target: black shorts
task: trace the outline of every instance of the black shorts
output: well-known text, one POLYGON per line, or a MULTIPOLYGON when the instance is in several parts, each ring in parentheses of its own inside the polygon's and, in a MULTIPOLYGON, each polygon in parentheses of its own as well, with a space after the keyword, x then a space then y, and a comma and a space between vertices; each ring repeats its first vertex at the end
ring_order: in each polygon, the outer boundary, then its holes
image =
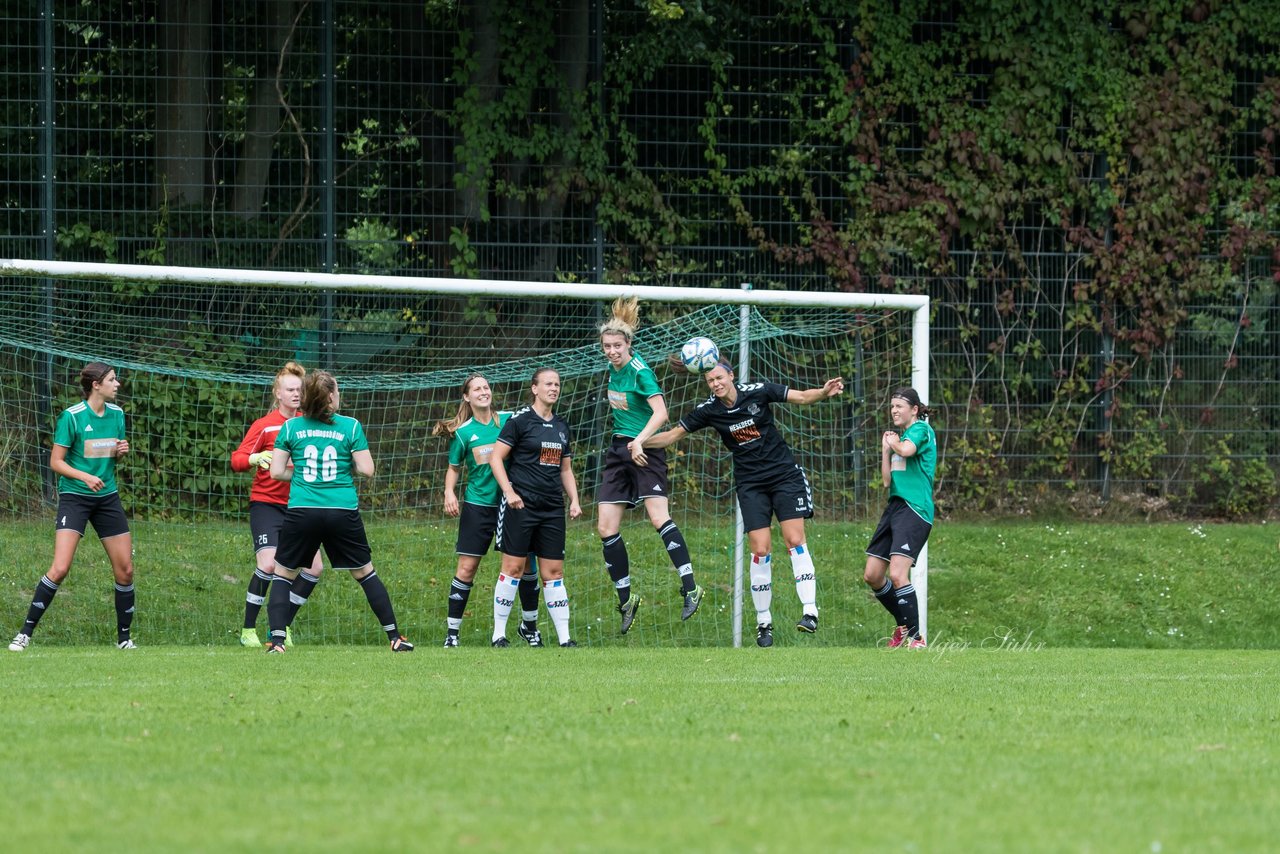
POLYGON ((55 529, 59 531, 70 530, 83 536, 91 523, 100 540, 129 533, 129 526, 118 492, 102 496, 91 496, 74 493, 60 493, 55 521, 55 529))
POLYGON ((601 481, 597 491, 597 504, 625 504, 632 508, 647 498, 668 497, 669 487, 665 449, 645 450, 647 464, 642 467, 635 464, 628 449, 630 438, 615 436, 604 457, 601 481))
POLYGON ((770 528, 773 516, 780 521, 812 518, 814 512, 811 488, 802 469, 797 465, 792 475, 771 484, 738 486, 737 495, 743 518, 744 530, 749 531, 770 528))
POLYGON ((251 501, 249 507, 250 524, 255 553, 265 548, 278 548, 280 531, 284 522, 286 506, 269 502, 251 501))
POLYGON ((284 522, 279 533, 279 543, 275 563, 287 570, 305 570, 311 568, 319 547, 323 546, 333 568, 337 570, 355 570, 371 563, 371 551, 359 511, 352 509, 318 508, 290 508, 285 511, 284 522))
POLYGON ((564 508, 544 509, 521 508, 516 509, 508 507, 504 497, 498 508, 497 547, 502 554, 523 557, 532 554, 539 558, 550 560, 563 560, 565 556, 566 528, 564 508))
POLYGON ((866 555, 886 561, 893 555, 902 555, 911 558, 913 564, 926 544, 931 531, 932 525, 924 520, 901 498, 892 498, 884 511, 866 550, 866 555))
POLYGON ((498 508, 495 504, 489 506, 463 502, 461 508, 458 533, 455 550, 457 554, 462 555, 482 557, 488 552, 496 532, 498 516, 498 508))

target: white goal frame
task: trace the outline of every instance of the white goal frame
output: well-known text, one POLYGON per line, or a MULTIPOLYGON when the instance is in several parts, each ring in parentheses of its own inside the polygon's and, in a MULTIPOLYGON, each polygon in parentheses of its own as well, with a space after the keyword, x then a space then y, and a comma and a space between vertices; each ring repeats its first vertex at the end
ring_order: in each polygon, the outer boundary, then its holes
MULTIPOLYGON (((744 284, 740 290, 663 286, 582 284, 358 274, 340 274, 30 260, 22 259, 0 259, 0 276, 77 279, 117 282, 147 281, 173 284, 277 286, 326 290, 385 291, 463 296, 525 297, 608 302, 620 297, 635 297, 640 300, 696 304, 727 304, 740 306, 743 311, 738 376, 745 382, 750 376, 750 352, 747 343, 747 307, 772 305, 907 310, 912 311, 911 383, 926 406, 929 401, 929 297, 922 295, 806 292, 783 290, 755 290, 744 284)), ((738 509, 734 563, 733 646, 741 646, 745 563, 743 545, 745 538, 738 509)), ((926 543, 911 574, 918 594, 921 633, 928 638, 928 548, 926 543)))

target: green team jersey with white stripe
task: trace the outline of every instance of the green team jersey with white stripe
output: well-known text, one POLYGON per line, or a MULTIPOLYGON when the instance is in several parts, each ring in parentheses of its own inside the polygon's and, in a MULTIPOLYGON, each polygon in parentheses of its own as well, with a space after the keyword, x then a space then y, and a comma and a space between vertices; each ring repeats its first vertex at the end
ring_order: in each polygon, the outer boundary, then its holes
POLYGON ((489 461, 496 441, 502 427, 511 415, 511 411, 498 411, 490 423, 483 423, 474 418, 469 419, 457 428, 449 451, 449 464, 456 467, 464 467, 466 478, 464 501, 482 506, 498 506, 500 490, 493 476, 489 461))
POLYGON ((648 399, 662 393, 653 371, 639 355, 633 354, 631 359, 620 368, 610 367, 607 394, 613 417, 613 435, 635 438, 643 429, 654 413, 648 399))
POLYGON ((103 415, 96 414, 87 403, 83 401, 68 408, 61 413, 55 427, 54 444, 68 448, 65 460, 71 467, 100 478, 104 484, 101 490, 94 492, 81 480, 59 476, 58 492, 97 496, 105 496, 117 491, 115 475, 117 445, 126 438, 124 412, 119 406, 105 401, 103 415))
POLYGON ((278 433, 274 448, 288 454, 294 467, 288 503, 289 508, 302 507, 348 509, 358 509, 358 496, 354 486, 352 456, 355 451, 368 450, 369 446, 361 424, 354 418, 335 414, 331 425, 303 416, 287 420, 278 433))
POLYGON ((924 420, 917 420, 904 431, 900 438, 904 441, 911 441, 917 450, 912 456, 904 458, 896 454, 890 454, 890 498, 897 497, 902 498, 914 512, 931 525, 934 519, 933 489, 936 459, 936 436, 932 428, 924 420))

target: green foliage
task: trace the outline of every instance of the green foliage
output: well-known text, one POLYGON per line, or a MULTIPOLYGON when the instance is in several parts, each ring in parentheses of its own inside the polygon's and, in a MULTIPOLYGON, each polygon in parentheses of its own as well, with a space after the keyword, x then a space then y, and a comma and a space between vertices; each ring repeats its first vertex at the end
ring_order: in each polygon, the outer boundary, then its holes
POLYGON ((1278 493, 1276 476, 1262 456, 1245 456, 1233 452, 1231 446, 1232 436, 1228 434, 1211 445, 1209 456, 1201 462, 1196 473, 1196 497, 1201 506, 1208 506, 1215 515, 1225 518, 1258 517, 1270 509, 1278 493))
POLYGON ((478 276, 477 266, 478 256, 475 248, 471 245, 468 233, 463 229, 454 225, 450 230, 448 242, 454 251, 450 259, 451 270, 455 276, 466 278, 474 278, 478 276))
MULTIPOLYGON (((1183 449, 1167 444, 1168 430, 1190 443, 1196 428, 1168 407, 1168 389, 1190 378, 1177 359, 1187 350, 1176 338, 1190 315, 1204 347, 1227 354, 1215 395, 1234 374, 1250 328, 1240 311, 1215 312, 1212 321, 1197 306, 1230 303, 1265 286, 1272 270, 1250 268, 1249 259, 1273 253, 1280 186, 1268 161, 1280 121, 1274 106, 1280 71, 1272 61, 1256 89, 1241 90, 1259 72, 1236 58, 1264 43, 1280 49, 1280 8, 1266 3, 1214 4, 1025 3, 1005 0, 955 14, 931 2, 863 5, 849 40, 822 4, 786 3, 780 16, 819 44, 816 74, 746 95, 733 83, 732 65, 709 65, 717 77, 700 132, 707 145, 708 182, 725 199, 746 236, 783 267, 818 273, 845 290, 896 290, 929 275, 944 302, 935 315, 934 349, 964 360, 942 374, 951 430, 942 436, 945 501, 984 501, 983 460, 1030 459, 1023 470, 1072 485, 1105 460, 1123 477, 1165 490, 1158 473, 1183 449), (749 110, 789 121, 790 137, 756 160, 730 135, 745 100, 749 110), (1126 413, 1135 441, 1122 443, 1104 429, 1098 445, 1090 437, 1107 415, 1110 398, 1132 385, 1126 413), (1247 124, 1262 131, 1257 163, 1232 157, 1233 132, 1247 124), (980 380, 984 397, 1005 403, 997 410, 970 402, 980 380), (1045 249, 1058 253, 1067 270, 1040 260, 1045 249), (1115 351, 1100 365, 1095 354, 1113 342, 1115 351)), ((1230 397, 1251 392, 1227 382, 1230 397)))
POLYGON ((190 518, 195 512, 232 513, 244 509, 247 477, 230 471, 230 451, 238 446, 246 428, 245 415, 261 406, 261 395, 238 391, 228 392, 224 384, 197 378, 171 378, 152 376, 131 398, 128 416, 132 421, 149 424, 150 430, 138 435, 126 464, 130 470, 127 500, 130 507, 143 508, 147 518, 190 518))
POLYGON ((1001 452, 1002 440, 994 426, 994 416, 989 406, 980 406, 978 412, 971 413, 962 431, 947 431, 945 424, 935 428, 948 433, 947 453, 939 461, 936 476, 940 493, 946 497, 947 506, 941 507, 943 511, 981 512, 1005 507, 1014 493, 1015 483, 1009 478, 1007 464, 1001 452))
POLYGON ((1117 431, 1102 452, 1102 459, 1114 465, 1113 472, 1117 478, 1149 483, 1158 477, 1158 461, 1169 453, 1168 426, 1155 418, 1148 409, 1140 407, 1125 410, 1128 422, 1124 431, 1117 431))
MULTIPOLYGON (((219 6, 225 38, 210 56, 208 105, 201 107, 210 177, 204 204, 172 213, 161 201, 153 155, 162 132, 154 86, 168 71, 148 37, 155 27, 152 5, 106 0, 68 5, 55 16, 56 238, 59 259, 288 269, 345 269, 483 278, 494 272, 538 280, 722 285, 747 278, 815 289, 928 292, 934 297, 935 397, 950 407, 942 442, 954 503, 982 500, 981 472, 999 460, 1009 481, 1031 476, 1073 487, 1107 464, 1129 486, 1186 502, 1183 457, 1207 453, 1209 425, 1224 412, 1249 412, 1255 436, 1275 430, 1266 389, 1278 380, 1271 331, 1280 254, 1280 182, 1274 166, 1280 122, 1280 5, 1268 0, 1124 0, 859 3, 811 0, 746 5, 732 0, 650 0, 600 3, 601 65, 588 64, 587 39, 568 38, 586 6, 433 0, 414 5, 338 4, 336 67, 322 68, 324 26, 313 3, 279 33, 265 25, 260 2, 219 6), (259 207, 230 213, 227 206, 250 163, 251 121, 265 86, 277 118, 259 207), (328 165, 317 142, 329 132, 339 155, 328 165)), ((4 201, 6 231, 42 249, 41 157, 15 157, 4 201)), ((2 80, 5 150, 37 152, 41 122, 37 74, 2 80)), ((13 4, 14 47, 32 68, 43 25, 23 4, 13 4)), ((141 309, 156 297, 155 286, 114 283, 115 296, 141 309)), ((494 306, 464 306, 456 315, 465 324, 498 321, 494 306)))
POLYGON ((116 236, 103 229, 95 229, 88 223, 80 221, 68 225, 59 230, 56 238, 59 249, 80 256, 82 260, 113 262, 117 260, 116 236))
POLYGON ((394 269, 398 264, 402 243, 395 228, 379 219, 363 218, 346 229, 345 237, 358 259, 357 267, 361 272, 374 273, 394 269))

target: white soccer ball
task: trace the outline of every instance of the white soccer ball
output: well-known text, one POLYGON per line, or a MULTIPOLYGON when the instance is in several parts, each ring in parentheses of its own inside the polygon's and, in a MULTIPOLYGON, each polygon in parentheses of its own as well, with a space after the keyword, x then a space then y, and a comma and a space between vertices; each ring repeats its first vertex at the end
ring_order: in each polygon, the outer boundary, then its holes
POLYGON ((704 337, 696 337, 691 339, 682 346, 680 356, 682 363, 689 372, 696 374, 702 374, 711 370, 720 360, 719 352, 716 345, 711 339, 704 337))

